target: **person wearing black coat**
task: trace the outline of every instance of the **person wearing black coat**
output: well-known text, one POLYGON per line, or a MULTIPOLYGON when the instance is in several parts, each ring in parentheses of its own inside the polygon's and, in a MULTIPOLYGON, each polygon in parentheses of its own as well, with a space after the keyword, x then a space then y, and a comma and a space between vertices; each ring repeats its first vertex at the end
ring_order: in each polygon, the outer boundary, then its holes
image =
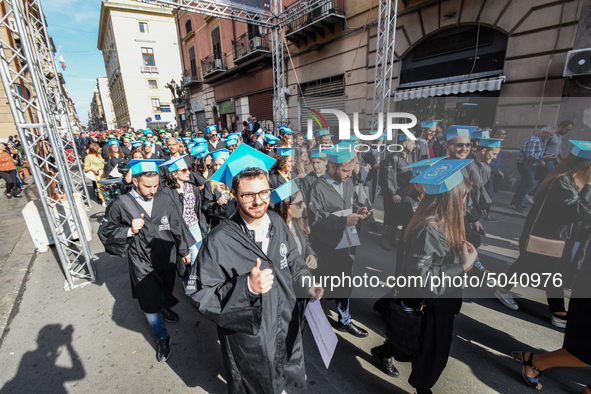
POLYGON ((108 157, 105 163, 105 174, 109 177, 114 168, 119 168, 120 162, 125 162, 126 160, 122 153, 118 144, 110 144, 108 151, 108 157))
MULTIPOLYGON (((521 273, 538 274, 547 273, 562 276, 563 271, 568 268, 571 258, 572 248, 565 247, 561 257, 557 258, 526 251, 530 235, 548 239, 565 241, 566 246, 572 245, 570 241, 574 229, 579 223, 591 220, 591 160, 571 154, 551 171, 540 186, 535 196, 534 203, 528 214, 519 243, 520 256, 511 266, 507 274, 508 279, 521 273)), ((558 285, 552 280, 548 280, 545 286, 539 286, 545 289, 547 296, 549 309, 552 314, 551 324, 563 329, 566 325, 567 314, 565 309, 562 284, 558 285)), ((519 307, 510 292, 513 284, 508 284, 503 288, 497 289, 495 295, 504 305, 516 311, 519 307)))
POLYGON ((202 192, 203 196, 203 204, 202 209, 209 225, 211 229, 215 228, 223 221, 229 218, 236 210, 237 204, 236 199, 232 197, 224 184, 209 180, 205 184, 202 192))

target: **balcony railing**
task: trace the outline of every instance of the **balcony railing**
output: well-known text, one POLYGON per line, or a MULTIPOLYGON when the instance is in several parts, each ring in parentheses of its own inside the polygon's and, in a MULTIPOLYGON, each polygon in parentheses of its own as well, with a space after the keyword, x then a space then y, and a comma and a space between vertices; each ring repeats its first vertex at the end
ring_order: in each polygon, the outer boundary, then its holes
POLYGON ((324 28, 327 28, 333 35, 335 32, 334 25, 338 24, 344 29, 346 5, 346 0, 333 0, 313 9, 308 13, 289 23, 286 27, 286 38, 298 46, 300 41, 307 45, 308 38, 315 43, 317 34, 324 39, 324 28))
POLYGON ((201 76, 201 71, 199 67, 195 67, 194 69, 185 69, 184 71, 183 80, 183 84, 184 86, 188 86, 192 84, 202 83, 203 80, 201 76))
POLYGON ((203 76, 203 79, 206 79, 214 75, 228 70, 223 59, 219 58, 215 58, 213 54, 212 54, 201 60, 203 76))
POLYGON ((141 66, 141 73, 158 73, 158 67, 156 66, 141 66))
POLYGON ((237 64, 241 63, 253 57, 266 53, 270 53, 270 40, 265 36, 257 36, 248 38, 250 34, 246 33, 232 41, 234 52, 234 63, 237 64))

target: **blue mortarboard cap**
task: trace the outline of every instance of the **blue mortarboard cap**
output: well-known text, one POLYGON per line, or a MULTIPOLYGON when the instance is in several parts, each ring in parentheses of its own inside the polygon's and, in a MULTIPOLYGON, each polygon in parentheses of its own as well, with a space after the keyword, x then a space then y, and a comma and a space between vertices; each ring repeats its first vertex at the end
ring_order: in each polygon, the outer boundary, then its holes
POLYGON ((212 180, 224 183, 228 186, 231 187, 233 177, 245 169, 253 167, 259 168, 267 172, 272 167, 276 160, 261 152, 245 144, 240 144, 233 153, 210 179, 212 180))
POLYGON ((207 126, 205 129, 205 133, 208 134, 212 131, 217 131, 217 126, 215 125, 211 125, 213 126, 207 126))
POLYGON ((324 150, 323 153, 325 153, 331 162, 338 164, 344 163, 349 161, 355 158, 356 154, 352 144, 345 141, 343 141, 329 149, 324 150))
POLYGON ((170 172, 172 172, 188 167, 188 166, 184 158, 187 155, 183 155, 175 158, 173 158, 163 163, 159 165, 161 166, 166 166, 170 172))
POLYGON ((143 129, 143 134, 146 135, 150 133, 153 135, 154 134, 152 129, 145 129, 144 131, 143 129))
POLYGON ((137 148, 142 146, 142 142, 140 141, 135 141, 131 142, 131 144, 133 148, 137 148))
POLYGON ((235 138, 237 139, 242 137, 242 133, 240 132, 234 132, 236 133, 232 133, 228 135, 228 138, 235 138))
POLYGON ((421 124, 421 128, 427 128, 436 127, 437 125, 437 121, 423 121, 421 124))
POLYGON ((470 137, 471 135, 477 128, 476 126, 457 126, 451 125, 440 139, 442 141, 448 141, 456 137, 461 136, 465 136, 470 137))
POLYGON ((398 139, 400 142, 405 141, 410 139, 405 133, 401 133, 398 135, 398 139))
POLYGON ((264 134, 264 131, 260 128, 254 133, 257 135, 264 134))
POLYGON ((191 138, 189 137, 183 137, 182 140, 185 144, 189 143, 191 140, 191 138))
POLYGON ((405 167, 403 168, 411 168, 413 171, 413 176, 415 176, 429 168, 436 163, 448 157, 449 156, 444 156, 446 157, 438 157, 429 159, 425 159, 405 167))
POLYGON ((295 148, 285 147, 277 147, 276 150, 277 155, 280 156, 291 156, 295 155, 295 148))
POLYGON ((326 135, 330 135, 330 128, 326 128, 318 130, 316 132, 317 137, 320 137, 326 135))
POLYGON ((280 139, 279 138, 274 136, 274 135, 269 134, 265 134, 264 139, 265 142, 271 145, 275 145, 280 139))
POLYGON ((229 137, 223 140, 226 146, 237 145, 238 141, 236 138, 232 137, 229 137))
POLYGON ((163 160, 138 160, 136 159, 129 162, 125 168, 131 169, 133 175, 134 175, 146 172, 154 172, 159 173, 158 168, 159 164, 163 162, 163 160))
POLYGON ((230 155, 231 153, 232 152, 226 149, 220 149, 210 153, 214 161, 215 160, 220 158, 227 159, 230 155))
POLYGON ((281 126, 279 129, 285 134, 291 134, 293 133, 292 129, 286 126, 281 126))
POLYGON ((192 142, 187 144, 187 148, 190 149, 195 146, 195 143, 192 142))
POLYGON ((271 199, 274 204, 277 204, 282 201, 296 194, 300 189, 294 179, 289 182, 285 183, 272 191, 271 195, 271 199))
POLYGON ((326 158, 327 156, 325 152, 323 152, 319 149, 315 149, 310 151, 311 158, 326 158))
POLYGON ((355 135, 353 135, 350 137, 350 141, 352 142, 361 143, 361 142, 360 138, 355 135))
POLYGON ((501 141, 504 139, 492 138, 482 138, 479 143, 479 146, 482 146, 490 148, 500 148, 501 146, 501 141))
POLYGON ((474 160, 441 160, 411 180, 410 183, 421 183, 424 185, 426 193, 431 195, 443 193, 451 190, 462 182, 464 177, 460 170, 474 160))
POLYGON ((479 139, 490 138, 490 129, 485 129, 481 130, 478 130, 473 132, 470 136, 471 139, 479 139))
POLYGON ((111 140, 110 142, 109 140, 109 145, 119 145, 119 142, 116 140, 111 140))
POLYGON ((193 147, 192 147, 190 152, 192 156, 201 157, 205 157, 209 153, 206 145, 202 144, 201 144, 193 147))
POLYGON ((575 145, 572 150, 571 153, 575 156, 582 158, 591 160, 591 142, 587 141, 575 140, 568 140, 575 145))
POLYGON ((179 137, 174 138, 179 142, 182 142, 182 139, 179 137))
POLYGON ((153 144, 153 142, 151 141, 145 141, 144 140, 143 145, 148 145, 152 146, 153 144))
POLYGON ((207 143, 207 140, 205 138, 199 137, 198 138, 194 138, 193 141, 197 144, 202 144, 207 143))

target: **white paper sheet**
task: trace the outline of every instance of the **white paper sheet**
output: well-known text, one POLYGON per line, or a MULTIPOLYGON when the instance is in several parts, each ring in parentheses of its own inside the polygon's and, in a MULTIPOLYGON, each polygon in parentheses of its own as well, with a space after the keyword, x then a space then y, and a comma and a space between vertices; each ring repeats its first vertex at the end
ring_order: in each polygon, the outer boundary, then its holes
POLYGON ((308 304, 305 312, 305 316, 318 348, 324 363, 327 369, 329 368, 330 362, 334 354, 338 340, 323 310, 319 301, 312 299, 308 304))
MULTIPOLYGON (((360 242, 358 234, 355 226, 347 226, 343 232, 343 236, 342 236, 341 240, 335 249, 337 250, 349 247, 359 246, 360 242)), ((352 214, 352 209, 347 209, 339 211, 331 213, 334 215, 342 217, 345 217, 352 214)))
POLYGON ((112 171, 109 174, 109 176, 116 178, 122 177, 122 174, 119 172, 117 167, 114 167, 112 171))

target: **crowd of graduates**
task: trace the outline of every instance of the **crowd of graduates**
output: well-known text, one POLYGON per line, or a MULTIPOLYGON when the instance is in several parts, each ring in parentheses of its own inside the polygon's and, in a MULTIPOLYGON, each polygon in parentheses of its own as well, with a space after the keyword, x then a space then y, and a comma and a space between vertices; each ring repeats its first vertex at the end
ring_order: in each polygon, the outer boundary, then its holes
MULTIPOLYGON (((172 294, 176 277, 180 277, 186 293, 203 315, 217 325, 230 393, 281 393, 286 386, 306 386, 302 337, 305 309, 309 298, 332 300, 338 314, 337 330, 363 339, 369 333, 354 322, 349 300, 353 291, 351 284, 328 290, 317 283, 305 287, 302 277, 352 276, 357 250, 348 237, 365 226, 382 233, 378 243, 386 250, 397 249, 391 260, 396 275, 419 276, 423 278, 475 276, 484 277, 490 273, 477 257, 481 238, 485 233, 481 220, 490 221, 492 164, 501 151, 502 138, 491 138, 491 131, 472 126, 442 127, 435 122, 424 122, 415 138, 402 132, 394 142, 381 137, 367 146, 356 137, 333 144, 330 129, 320 129, 311 140, 283 125, 276 134, 246 127, 239 133, 219 132, 215 125, 197 133, 162 130, 120 130, 98 139, 92 134, 77 136, 77 147, 84 157, 84 169, 107 208, 98 235, 109 253, 128 258, 133 292, 158 342, 156 357, 162 363, 170 357, 172 341, 163 322, 178 322, 179 316, 171 309, 178 301, 172 294), (121 196, 114 200, 103 197, 102 179, 116 179, 121 196), (373 205, 380 194, 384 203, 383 228, 374 217, 373 205), (395 143, 396 149, 382 149, 395 143)), ((588 335, 591 313, 584 283, 588 282, 591 263, 585 253, 590 239, 586 225, 591 219, 591 142, 575 141, 573 153, 551 171, 538 189, 520 241, 521 254, 511 273, 563 273, 568 265, 572 295, 567 313, 561 287, 554 282, 541 287, 547 293, 552 325, 566 329, 564 348, 545 354, 516 351, 512 356, 523 364, 522 374, 526 384, 540 390, 542 370, 560 366, 590 366, 591 356, 588 335), (565 241, 560 256, 549 256, 527 245, 531 237, 565 241)), ((380 368, 389 376, 400 376, 393 360, 413 363, 409 382, 420 393, 430 393, 446 365, 452 343, 454 319, 462 307, 462 289, 441 284, 440 286, 409 289, 403 293, 392 291, 376 302, 373 309, 385 318, 388 334, 383 345, 370 350, 380 368)), ((507 307, 518 310, 509 285, 496 290, 495 296, 507 307)))

